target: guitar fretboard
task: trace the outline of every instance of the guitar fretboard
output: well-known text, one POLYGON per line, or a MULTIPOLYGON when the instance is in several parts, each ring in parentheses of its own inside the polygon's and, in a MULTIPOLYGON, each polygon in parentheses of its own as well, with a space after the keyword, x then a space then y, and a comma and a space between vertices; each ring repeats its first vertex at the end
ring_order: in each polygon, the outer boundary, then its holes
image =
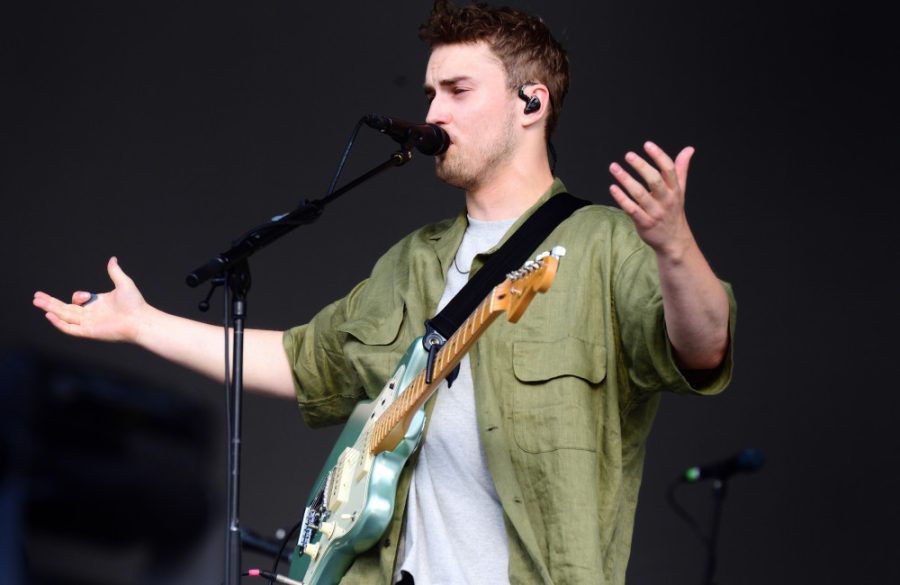
POLYGON ((494 308, 494 292, 492 291, 440 349, 435 358, 431 384, 426 384, 426 373, 423 368, 405 390, 377 420, 368 441, 367 449, 370 453, 375 454, 394 448, 404 433, 411 414, 418 410, 434 392, 442 380, 451 373, 471 347, 500 313, 502 309, 494 308))

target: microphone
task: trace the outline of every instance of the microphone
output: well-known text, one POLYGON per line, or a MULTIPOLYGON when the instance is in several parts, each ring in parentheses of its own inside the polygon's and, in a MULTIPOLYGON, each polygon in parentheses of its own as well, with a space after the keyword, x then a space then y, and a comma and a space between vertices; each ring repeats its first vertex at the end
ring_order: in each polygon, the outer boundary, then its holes
POLYGON ((410 144, 422 153, 431 156, 442 154, 446 151, 450 143, 449 135, 441 128, 435 124, 421 123, 414 123, 373 113, 364 116, 363 120, 369 126, 389 136, 401 144, 410 144))
POLYGON ((728 458, 703 466, 697 466, 687 469, 680 479, 684 482, 692 483, 707 479, 725 480, 739 472, 755 472, 763 465, 765 458, 761 451, 747 448, 728 458))

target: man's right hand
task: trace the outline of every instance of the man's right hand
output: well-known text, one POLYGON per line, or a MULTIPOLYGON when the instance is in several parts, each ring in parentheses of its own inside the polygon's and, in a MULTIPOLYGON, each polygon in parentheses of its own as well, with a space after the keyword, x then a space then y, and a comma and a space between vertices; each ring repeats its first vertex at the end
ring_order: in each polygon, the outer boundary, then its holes
MULTIPOLYGON (((99 340, 134 343, 166 359, 218 380, 224 379, 223 331, 219 327, 161 312, 147 303, 131 278, 126 275, 113 256, 106 267, 115 289, 98 295, 95 301, 85 305, 92 295, 84 291, 73 292, 71 304, 67 304, 43 292, 35 292, 33 304, 46 312, 45 316, 57 329, 72 336, 99 340)), ((245 331, 243 379, 246 389, 284 398, 293 398, 294 392, 291 369, 283 349, 281 332, 249 329, 245 331)))
POLYGON ((107 265, 108 273, 114 285, 113 290, 97 295, 97 299, 88 305, 84 305, 91 297, 91 292, 77 291, 72 294, 72 304, 67 304, 41 291, 34 293, 33 305, 46 312, 45 317, 60 331, 73 336, 108 341, 136 342, 141 318, 146 314, 149 307, 132 279, 126 275, 118 263, 116 257, 111 257, 107 265))

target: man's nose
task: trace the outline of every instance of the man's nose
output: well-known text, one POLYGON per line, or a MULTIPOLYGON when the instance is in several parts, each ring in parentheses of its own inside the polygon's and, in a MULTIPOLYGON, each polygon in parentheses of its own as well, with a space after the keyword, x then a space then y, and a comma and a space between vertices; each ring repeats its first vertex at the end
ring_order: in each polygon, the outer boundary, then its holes
POLYGON ((436 95, 429 105, 425 123, 436 124, 446 124, 449 120, 449 114, 443 104, 443 101, 436 95))

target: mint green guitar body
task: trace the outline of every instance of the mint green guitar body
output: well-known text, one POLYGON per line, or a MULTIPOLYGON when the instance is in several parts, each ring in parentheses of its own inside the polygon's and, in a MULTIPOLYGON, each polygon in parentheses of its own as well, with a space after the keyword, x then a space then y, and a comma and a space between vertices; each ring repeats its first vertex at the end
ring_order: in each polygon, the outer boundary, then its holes
POLYGON ((420 337, 410 345, 391 378, 376 399, 362 402, 354 409, 316 481, 314 490, 308 501, 298 541, 292 555, 289 577, 306 585, 332 585, 338 583, 358 555, 373 546, 385 532, 393 516, 398 482, 403 468, 419 444, 425 424, 424 408, 418 410, 402 440, 394 449, 374 456, 368 454, 366 448, 368 436, 378 418, 409 385, 426 364, 427 355, 420 337))
POLYGON ((420 442, 425 424, 424 408, 419 408, 409 417, 410 410, 422 403, 444 377, 452 378, 462 356, 500 312, 507 311, 509 322, 516 323, 537 292, 546 292, 554 279, 559 258, 565 254, 565 248, 557 246, 507 275, 507 279, 494 288, 435 354, 433 380, 417 379, 426 367, 429 357, 420 337, 411 343, 392 376, 375 400, 362 403, 355 408, 319 476, 307 505, 301 525, 299 540, 293 552, 289 577, 306 585, 335 585, 340 581, 358 555, 372 547, 382 537, 394 514, 397 487, 402 470, 420 442), (388 408, 408 390, 412 393, 392 410, 376 433, 376 424, 388 408), (372 456, 370 444, 397 446, 372 456), (401 431, 398 419, 409 420, 409 425, 402 437, 397 436, 401 431))

